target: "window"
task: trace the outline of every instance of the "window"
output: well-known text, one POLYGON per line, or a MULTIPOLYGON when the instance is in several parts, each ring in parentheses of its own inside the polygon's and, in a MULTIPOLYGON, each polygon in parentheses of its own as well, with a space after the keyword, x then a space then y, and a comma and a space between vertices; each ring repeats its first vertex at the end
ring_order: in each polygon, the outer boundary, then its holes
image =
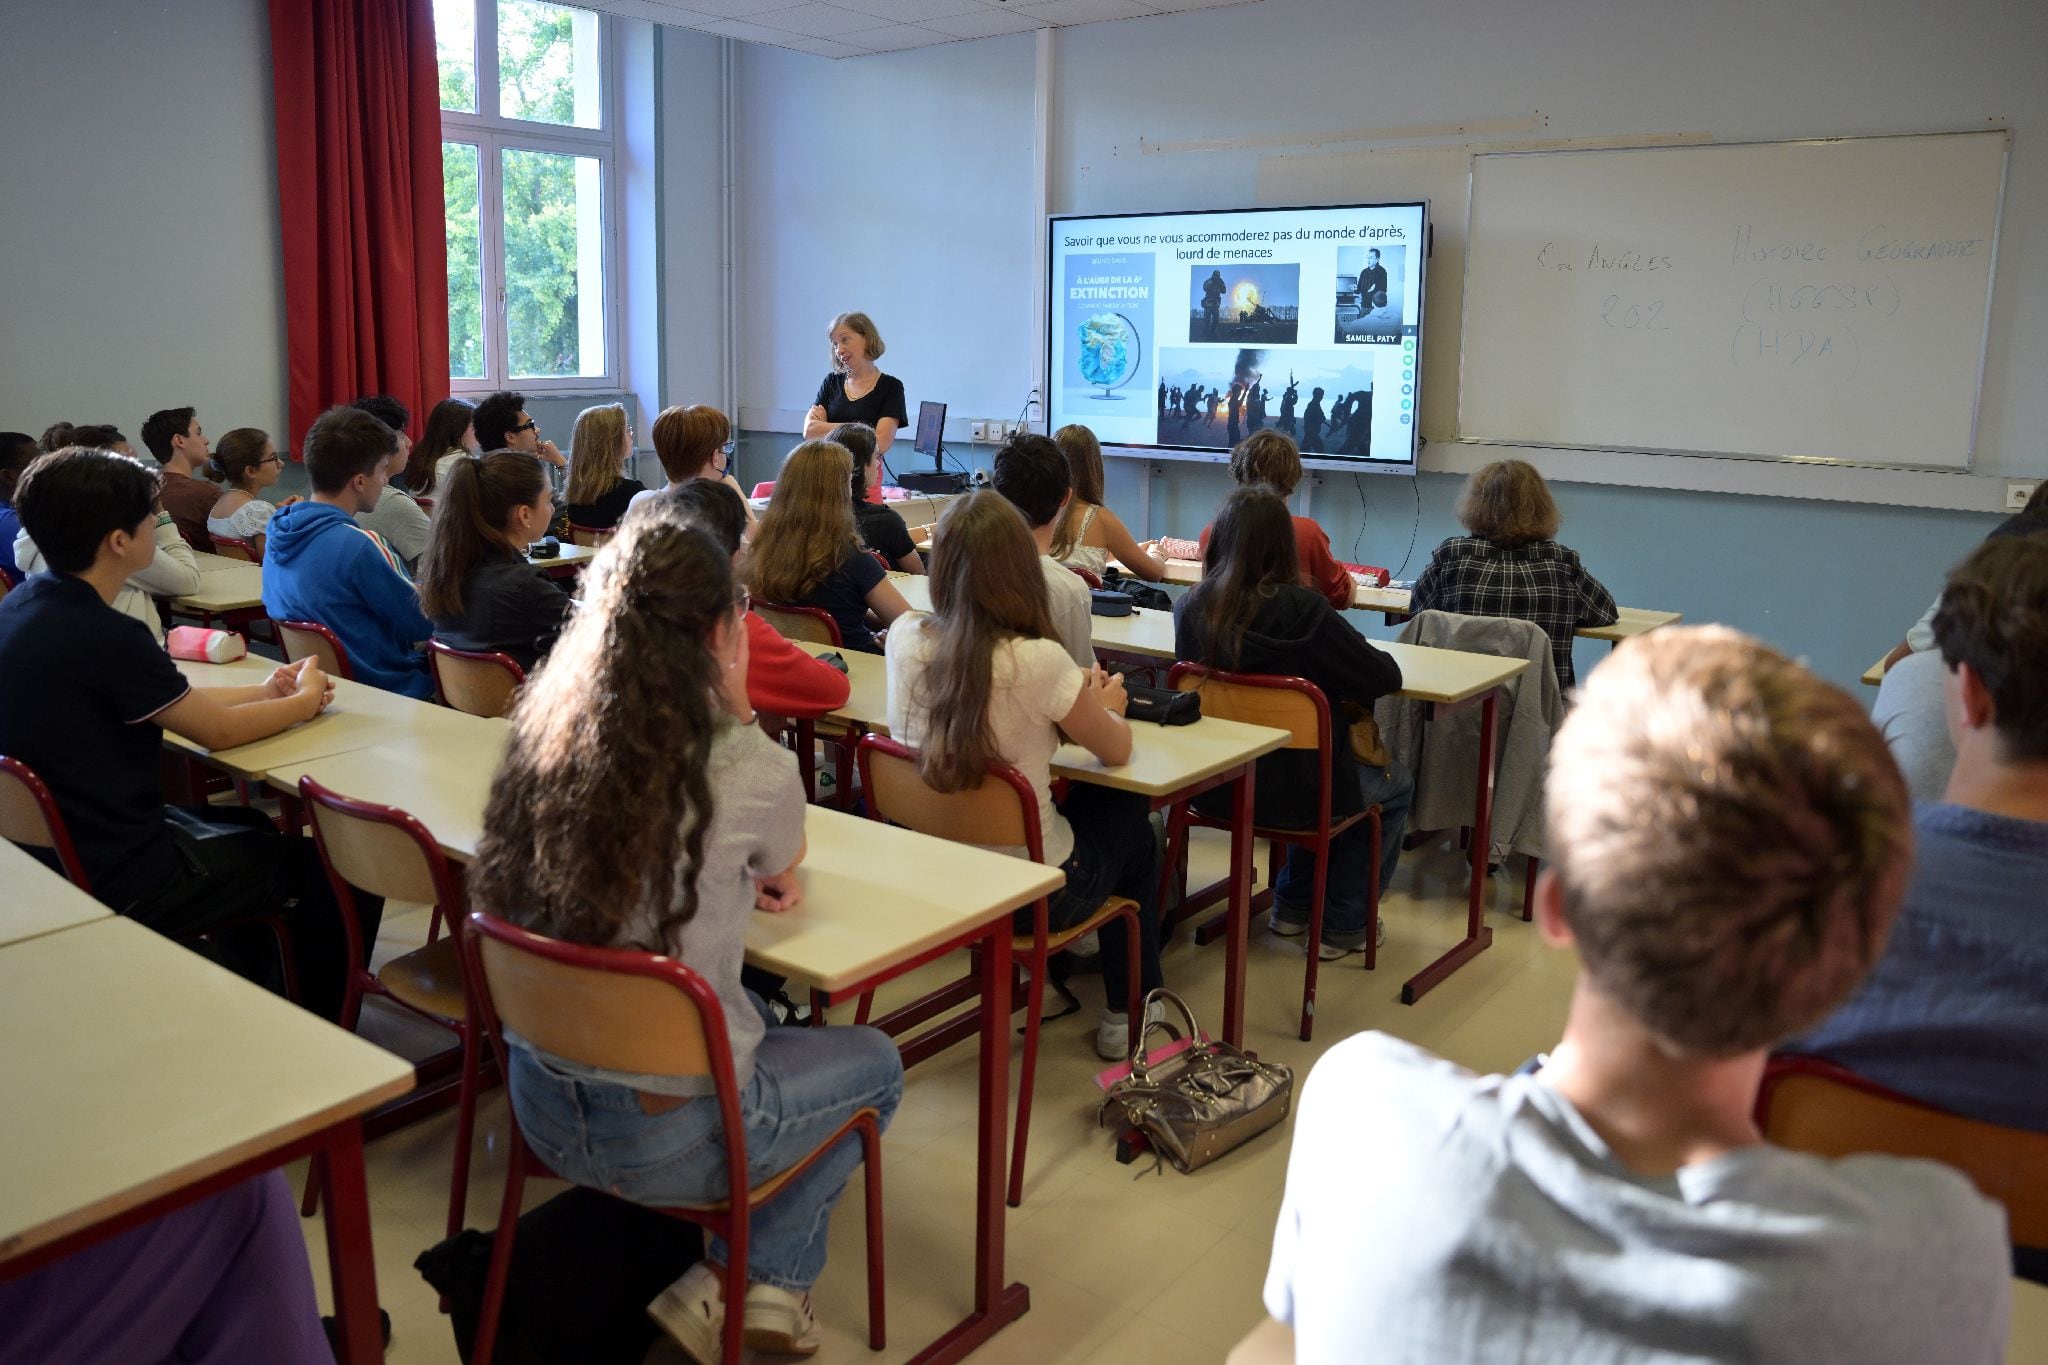
POLYGON ((433 0, 442 110, 444 194, 448 248, 451 388, 457 392, 481 392, 509 386, 527 390, 616 386, 613 220, 616 121, 610 110, 610 59, 600 15, 543 0, 433 0))

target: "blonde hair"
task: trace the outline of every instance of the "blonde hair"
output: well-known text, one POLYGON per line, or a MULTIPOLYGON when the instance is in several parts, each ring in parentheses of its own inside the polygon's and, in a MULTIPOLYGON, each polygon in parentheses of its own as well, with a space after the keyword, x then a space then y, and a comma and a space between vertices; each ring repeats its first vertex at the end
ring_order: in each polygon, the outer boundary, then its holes
POLYGON ((1229 466, 1233 479, 1241 486, 1263 485, 1271 488, 1283 498, 1291 496, 1303 473, 1297 444, 1291 437, 1270 429, 1262 429, 1246 437, 1232 450, 1229 466))
POLYGON ((1627 642, 1593 673, 1552 746, 1545 803, 1552 859, 1588 980, 1671 1049, 1682 1054, 1727 1058, 1756 1050, 1819 1022, 1848 996, 1883 950, 1910 866, 1909 796, 1884 741, 1856 701, 1754 638, 1721 627, 1668 628, 1627 642))
MULTIPOLYGON (((834 317, 828 327, 828 356, 830 352, 830 336, 843 325, 863 339, 867 359, 871 362, 877 362, 885 352, 885 343, 871 319, 863 312, 842 312, 834 317)), ((834 368, 838 368, 835 359, 834 368)))
POLYGON ((564 496, 566 504, 594 504, 608 492, 623 476, 625 454, 623 449, 627 425, 625 407, 614 403, 587 408, 579 414, 573 431, 570 472, 564 496))
POLYGON ((766 602, 800 603, 861 545, 848 491, 853 459, 848 449, 832 441, 806 441, 791 450, 778 474, 768 508, 762 516, 747 557, 745 569, 749 590, 766 602))
POLYGON ((1104 475, 1100 442, 1090 428, 1081 424, 1067 424, 1053 433, 1053 439, 1067 459, 1072 481, 1072 496, 1048 553, 1054 560, 1063 560, 1072 554, 1078 538, 1080 522, 1088 507, 1102 505, 1104 498, 1104 475))
POLYGON ((1473 536, 1509 548, 1554 539, 1561 524, 1560 512, 1539 471, 1521 459, 1492 462, 1470 475, 1454 511, 1457 519, 1473 536))

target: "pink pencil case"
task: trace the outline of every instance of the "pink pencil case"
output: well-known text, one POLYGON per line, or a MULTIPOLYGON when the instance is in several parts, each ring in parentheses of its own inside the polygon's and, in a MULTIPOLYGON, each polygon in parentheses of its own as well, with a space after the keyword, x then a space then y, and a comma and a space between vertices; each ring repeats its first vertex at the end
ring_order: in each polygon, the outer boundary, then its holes
POLYGON ((244 638, 238 632, 181 625, 167 632, 165 644, 170 656, 177 659, 215 663, 231 662, 246 657, 247 647, 244 638))

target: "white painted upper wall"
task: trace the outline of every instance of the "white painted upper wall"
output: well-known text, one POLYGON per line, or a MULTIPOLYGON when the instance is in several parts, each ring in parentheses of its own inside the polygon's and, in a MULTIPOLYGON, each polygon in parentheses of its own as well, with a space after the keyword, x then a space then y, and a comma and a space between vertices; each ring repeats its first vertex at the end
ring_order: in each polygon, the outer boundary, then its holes
POLYGON ((210 434, 247 424, 281 434, 286 416, 284 317, 268 23, 259 0, 95 0, 91 5, 7 0, 0 15, 0 83, 9 104, 0 122, 0 177, 8 204, 0 218, 0 292, 6 319, 0 330, 0 428, 38 432, 52 421, 114 422, 138 443, 142 419, 158 408, 193 404, 210 434))

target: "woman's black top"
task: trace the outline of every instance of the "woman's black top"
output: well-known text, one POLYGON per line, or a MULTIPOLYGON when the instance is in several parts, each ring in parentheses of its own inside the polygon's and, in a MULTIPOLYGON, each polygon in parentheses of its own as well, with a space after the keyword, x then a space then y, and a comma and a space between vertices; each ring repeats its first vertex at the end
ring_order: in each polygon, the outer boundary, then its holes
POLYGON ((846 376, 835 371, 825 377, 814 400, 815 405, 824 409, 827 420, 835 424, 859 422, 875 428, 882 419, 893 419, 900 429, 908 425, 905 391, 901 381, 887 374, 879 374, 874 387, 859 399, 849 399, 845 392, 846 376))

